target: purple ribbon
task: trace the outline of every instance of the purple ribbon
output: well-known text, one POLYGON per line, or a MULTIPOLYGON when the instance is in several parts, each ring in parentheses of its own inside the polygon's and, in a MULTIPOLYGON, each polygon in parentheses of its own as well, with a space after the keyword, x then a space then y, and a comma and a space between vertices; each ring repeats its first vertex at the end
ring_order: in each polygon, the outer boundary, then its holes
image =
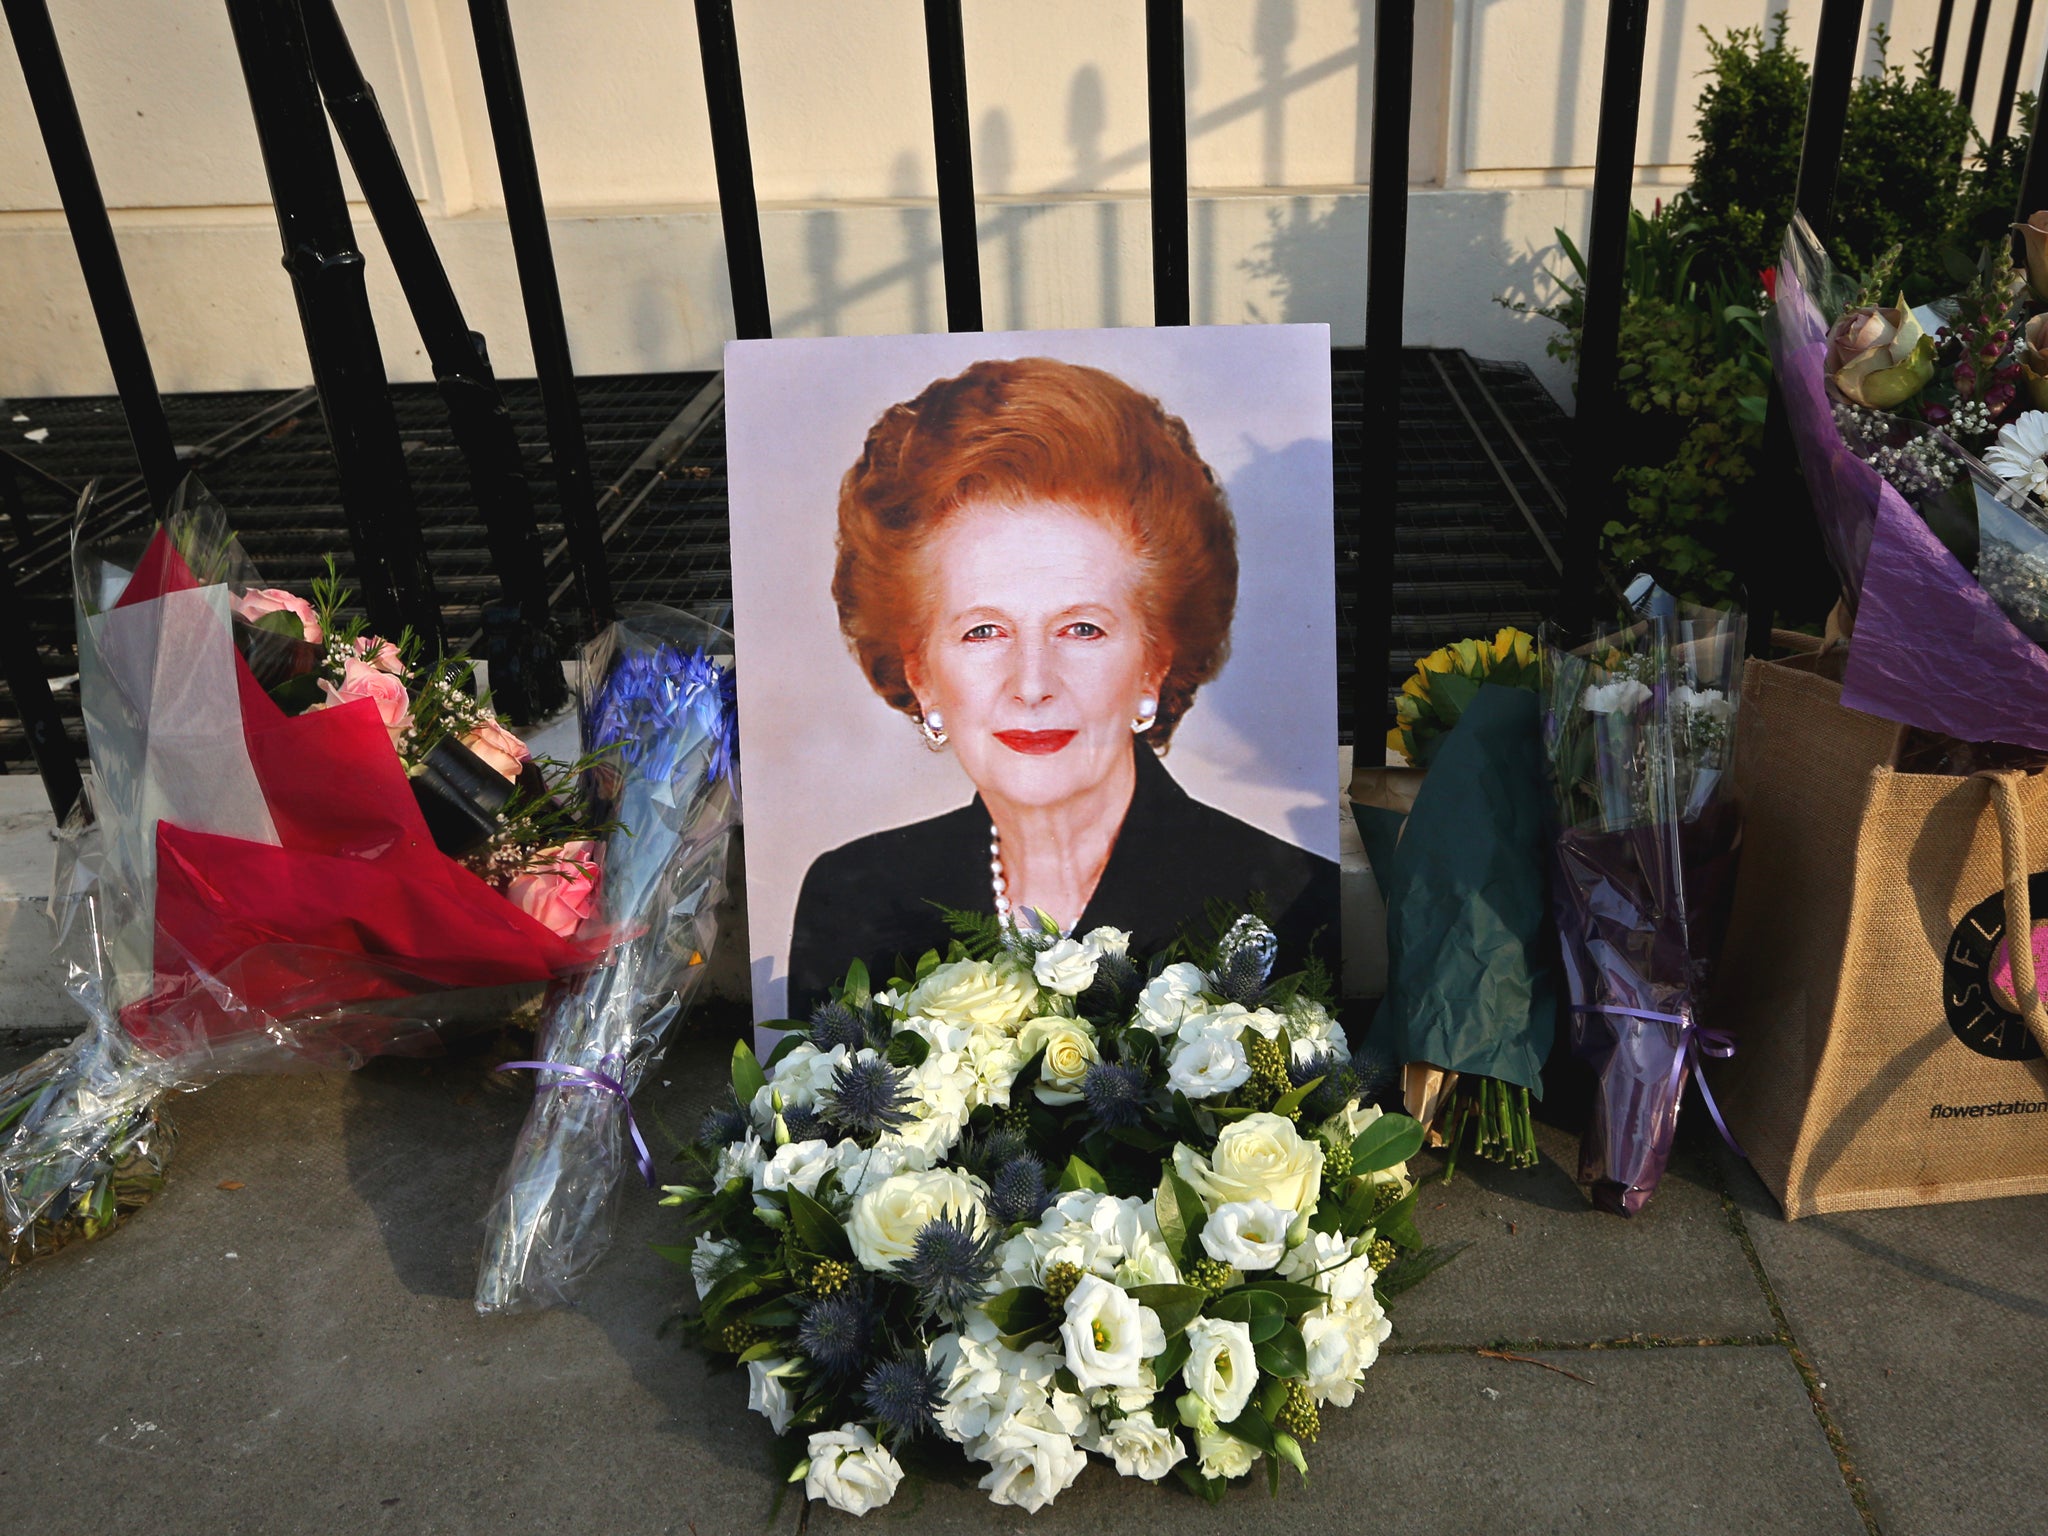
MULTIPOLYGON (((612 1094, 618 1098, 624 1110, 627 1129, 634 1147, 637 1169, 650 1189, 656 1187, 656 1173, 651 1153, 633 1115, 629 1093, 622 1083, 607 1074, 575 1064, 540 1061, 512 1061, 501 1064, 496 1070, 530 1070, 559 1074, 580 1083, 612 1094)), ((608 1063, 616 1058, 607 1056, 604 1060, 608 1063)))
POLYGON ((1678 1025, 1681 1032, 1681 1046, 1673 1065, 1669 1086, 1675 1100, 1682 1091, 1682 1077, 1688 1065, 1693 1066, 1693 1079, 1723 1141, 1735 1155, 1747 1161, 1747 1156, 1729 1129, 1701 1069, 1697 1058, 1703 1055, 1715 1059, 1729 1059, 1735 1054, 1736 1041, 1728 1031, 1700 1026, 1688 1010, 1674 1014, 1618 1006, 1578 1005, 1572 1011, 1579 1013, 1596 1013, 1678 1025))

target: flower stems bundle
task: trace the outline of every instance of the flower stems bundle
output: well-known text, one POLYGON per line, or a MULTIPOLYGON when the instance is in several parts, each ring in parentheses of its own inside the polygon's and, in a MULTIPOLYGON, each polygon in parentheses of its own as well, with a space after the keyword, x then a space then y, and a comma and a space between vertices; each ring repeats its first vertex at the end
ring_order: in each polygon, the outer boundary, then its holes
POLYGON ((1598 1207, 1634 1216, 1654 1192, 1668 1162, 1683 1086, 1702 1052, 1727 1056, 1733 1045, 1697 1026, 1696 1006, 1732 897, 1738 822, 1727 782, 1745 625, 1741 613, 1678 605, 1653 587, 1636 622, 1571 650, 1546 634, 1546 735, 1561 816, 1554 886, 1575 1053, 1593 1067, 1597 1082, 1592 1121, 1582 1139, 1579 1175, 1598 1207))
POLYGON ((639 1144, 627 1104, 702 975, 724 886, 728 841, 740 813, 733 771, 734 717, 731 671, 713 658, 730 644, 723 631, 679 612, 648 608, 615 623, 585 657, 584 744, 599 757, 593 798, 619 824, 603 850, 601 903, 592 920, 612 937, 602 960, 549 997, 539 1041, 538 1091, 489 1214, 475 1306, 488 1316, 567 1303, 576 1282, 608 1247, 610 1204, 626 1165, 628 1135, 639 1144))
POLYGON ((1191 961, 1145 963, 1114 928, 1070 938, 953 914, 957 943, 876 991, 861 966, 762 1069, 744 1043, 735 1050, 731 1097, 714 1109, 690 1155, 695 1177, 667 1191, 695 1239, 662 1252, 689 1266, 701 1306, 692 1331, 702 1347, 747 1369, 751 1404, 788 1443, 806 1494, 857 1516, 892 1500, 914 1449, 952 1444, 981 1466, 991 1502, 1035 1511, 1054 1501, 1096 1454, 1128 1477, 1175 1480, 1210 1501, 1263 1460, 1274 1489, 1286 1465, 1304 1474, 1326 1408, 1351 1405, 1390 1330, 1385 1303, 1446 1257, 1422 1248, 1406 1161, 1423 1142, 1419 1123, 1363 1103, 1320 974, 1274 977, 1275 936, 1256 916, 1242 916, 1191 961))
POLYGON ((1488 1077, 1470 1078, 1471 1087, 1454 1092, 1440 1122, 1447 1153, 1442 1181, 1449 1182, 1454 1176, 1457 1158, 1469 1137, 1472 1154, 1514 1168, 1532 1168, 1538 1161, 1529 1089, 1488 1077))

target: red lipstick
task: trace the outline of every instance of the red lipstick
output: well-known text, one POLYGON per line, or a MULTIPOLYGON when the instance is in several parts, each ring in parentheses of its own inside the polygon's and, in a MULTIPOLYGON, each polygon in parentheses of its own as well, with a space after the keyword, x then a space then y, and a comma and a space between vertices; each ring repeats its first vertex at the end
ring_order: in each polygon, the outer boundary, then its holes
POLYGON ((1009 730, 995 733, 995 738, 1014 751, 1026 755, 1048 755, 1059 752, 1077 736, 1077 730, 1009 730))

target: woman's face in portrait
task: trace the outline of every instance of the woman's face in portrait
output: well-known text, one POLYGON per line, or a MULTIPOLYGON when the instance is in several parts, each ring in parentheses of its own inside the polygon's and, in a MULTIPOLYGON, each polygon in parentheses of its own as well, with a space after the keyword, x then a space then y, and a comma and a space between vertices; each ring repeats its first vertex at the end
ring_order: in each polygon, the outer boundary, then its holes
POLYGON ((1143 572, 1136 551, 1102 519, 1056 502, 1017 506, 968 505, 957 511, 924 549, 931 608, 922 645, 906 659, 908 678, 925 712, 938 711, 963 768, 982 794, 1033 807, 1053 806, 1104 783, 1131 751, 1131 721, 1166 669, 1149 656, 1136 601, 1143 572))

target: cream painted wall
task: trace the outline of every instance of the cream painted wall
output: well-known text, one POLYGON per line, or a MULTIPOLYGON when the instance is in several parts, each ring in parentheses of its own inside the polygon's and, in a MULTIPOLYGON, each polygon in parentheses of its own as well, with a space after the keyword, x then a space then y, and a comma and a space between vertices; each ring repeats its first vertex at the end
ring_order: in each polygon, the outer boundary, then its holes
MULTIPOLYGON (((681 0, 514 0, 513 11, 577 368, 587 373, 713 367, 731 325, 692 8, 681 0)), ((224 10, 209 0, 53 0, 53 10, 161 383, 170 390, 300 384, 309 376, 224 10)), ((736 10, 776 330, 817 334, 938 329, 945 323, 919 0, 740 0, 736 10)), ((1495 295, 1546 298, 1555 226, 1583 232, 1597 110, 1603 0, 1420 0, 1411 157, 1408 339, 1530 361, 1560 393, 1565 383, 1542 349, 1551 329, 1493 303, 1495 295)), ((1372 0, 1187 0, 1193 307, 1198 321, 1323 320, 1342 344, 1363 340, 1372 0)), ((1143 6, 1136 0, 967 0, 965 20, 987 323, 1019 329, 1150 322, 1143 6)), ((531 370, 464 0, 340 0, 344 19, 389 119, 458 292, 507 376, 531 370)), ((10 44, 0 34, 0 394, 104 392, 112 387, 10 44)), ((1639 196, 1683 182, 1705 44, 1698 30, 1764 23, 1780 0, 1653 0, 1639 144, 1639 196)), ((357 209, 380 331, 394 378, 425 378, 425 361, 364 209, 357 209)), ((1931 39, 1933 0, 1870 0, 1868 18, 1891 26, 1895 61, 1931 39)), ((1997 0, 1977 106, 1989 120, 2014 0, 1997 0)), ((1818 4, 1797 0, 1792 35, 1809 55, 1818 4)), ((2027 58, 2041 57, 2047 13, 2036 18, 2027 58)))

